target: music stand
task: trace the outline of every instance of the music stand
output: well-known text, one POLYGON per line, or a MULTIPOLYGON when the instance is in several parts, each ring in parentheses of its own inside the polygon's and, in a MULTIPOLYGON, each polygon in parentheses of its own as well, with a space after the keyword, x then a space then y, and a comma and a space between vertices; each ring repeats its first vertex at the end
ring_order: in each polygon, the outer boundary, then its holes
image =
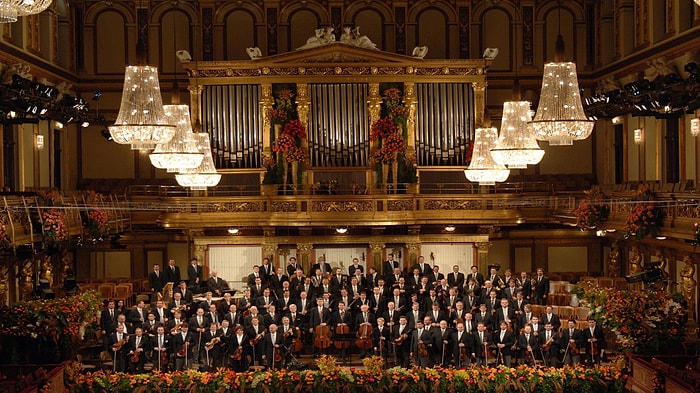
POLYGON ((333 341, 340 341, 341 343, 340 353, 342 361, 345 363, 349 362, 349 357, 347 353, 347 348, 343 344, 347 342, 351 343, 357 339, 356 334, 354 333, 335 333, 333 336, 333 341))

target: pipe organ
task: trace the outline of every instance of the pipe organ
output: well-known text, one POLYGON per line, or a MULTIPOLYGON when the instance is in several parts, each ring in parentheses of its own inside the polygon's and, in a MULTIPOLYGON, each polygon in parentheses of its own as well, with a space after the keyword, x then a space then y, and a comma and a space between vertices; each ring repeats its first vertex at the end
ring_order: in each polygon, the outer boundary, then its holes
POLYGON ((193 92, 201 91, 201 118, 205 130, 211 134, 212 150, 218 169, 231 169, 233 173, 259 173, 261 180, 266 171, 261 165, 269 157, 273 157, 272 146, 274 135, 268 114, 274 103, 272 84, 295 84, 300 95, 296 97, 300 120, 306 127, 308 138, 303 144, 310 161, 303 166, 303 182, 308 185, 332 172, 334 177, 341 178, 343 170, 353 173, 353 181, 363 174, 367 185, 371 187, 375 166, 370 163, 370 153, 373 146, 369 140, 372 121, 377 119, 382 92, 379 87, 382 83, 404 86, 403 102, 410 108, 407 124, 407 154, 416 154, 417 166, 456 167, 455 171, 462 171, 475 124, 480 125, 484 111, 486 72, 492 60, 482 59, 466 60, 462 59, 436 60, 424 59, 350 46, 339 42, 313 48, 250 60, 183 63, 190 78, 193 106, 200 102, 200 97, 193 92))

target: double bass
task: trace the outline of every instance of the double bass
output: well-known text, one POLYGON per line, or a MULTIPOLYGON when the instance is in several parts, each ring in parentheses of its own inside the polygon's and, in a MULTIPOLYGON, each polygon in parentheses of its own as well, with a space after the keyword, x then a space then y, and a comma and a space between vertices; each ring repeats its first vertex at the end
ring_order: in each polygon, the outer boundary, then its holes
POLYGON ((356 341, 356 345, 359 349, 366 350, 372 347, 373 343, 371 337, 373 330, 371 323, 365 322, 360 325, 357 333, 358 337, 356 341))
MULTIPOLYGON (((336 325, 335 329, 335 333, 340 335, 341 334, 347 334, 351 331, 348 325, 344 323, 340 323, 336 325)), ((346 349, 350 347, 350 343, 349 341, 337 339, 338 340, 334 340, 333 345, 338 349, 346 349)))
POLYGON ((330 334, 331 336, 330 328, 324 324, 319 324, 315 329, 314 347, 320 349, 326 349, 331 346, 330 334))

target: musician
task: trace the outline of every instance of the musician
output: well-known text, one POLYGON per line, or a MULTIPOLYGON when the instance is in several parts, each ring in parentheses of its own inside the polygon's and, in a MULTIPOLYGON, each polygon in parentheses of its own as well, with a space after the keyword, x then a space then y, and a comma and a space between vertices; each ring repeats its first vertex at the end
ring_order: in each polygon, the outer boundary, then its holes
POLYGON ((266 258, 263 258, 262 263, 259 268, 259 272, 262 279, 263 284, 268 285, 270 284, 271 277, 274 273, 274 268, 271 264, 269 258, 264 257, 266 258))
POLYGON ((215 301, 213 300, 213 296, 212 292, 207 292, 206 291, 204 300, 197 305, 198 308, 204 309, 207 313, 210 309, 210 305, 215 305, 215 301))
POLYGON ((472 357, 475 357, 475 340, 471 332, 466 331, 464 323, 457 323, 456 327, 456 331, 452 333, 451 341, 453 346, 454 362, 459 368, 465 368, 470 366, 472 357))
POLYGON ((282 367, 282 363, 285 353, 284 347, 285 345, 285 339, 283 334, 279 332, 276 324, 271 324, 268 328, 268 332, 263 339, 263 343, 264 351, 262 357, 268 367, 274 369, 278 369, 282 367))
POLYGON ((218 345, 221 340, 221 333, 218 329, 218 322, 212 322, 202 336, 202 344, 200 350, 200 359, 204 359, 204 366, 205 370, 214 370, 221 365, 221 356, 222 348, 218 345))
POLYGON ((537 275, 534 277, 532 287, 533 288, 534 304, 543 305, 547 303, 547 297, 549 293, 550 289, 549 278, 545 276, 542 268, 537 268, 537 275))
POLYGON ((448 322, 449 326, 455 328, 457 323, 461 321, 464 322, 466 314, 470 314, 465 310, 464 303, 462 300, 458 300, 455 304, 454 308, 450 312, 448 315, 448 322))
POLYGON ((281 320, 281 325, 278 326, 278 332, 283 335, 283 339, 284 353, 285 364, 291 360, 291 353, 293 350, 293 340, 297 337, 297 333, 299 330, 294 327, 291 323, 289 316, 284 316, 281 320))
POLYGON ((164 268, 163 272, 165 279, 165 283, 173 283, 173 285, 178 284, 181 280, 181 276, 179 267, 177 266, 174 258, 170 258, 168 262, 168 266, 164 268))
POLYGON ((553 309, 552 306, 546 306, 545 313, 541 316, 541 320, 544 324, 549 323, 551 323, 555 331, 559 331, 560 326, 561 328, 561 323, 560 319, 558 315, 553 313, 553 309))
POLYGON ((601 327, 597 326, 596 320, 592 318, 588 318, 588 328, 583 329, 583 336, 585 341, 587 357, 586 355, 587 362, 592 366, 600 365, 601 361, 601 354, 604 347, 605 340, 604 333, 601 327))
POLYGON ((543 356, 543 360, 545 367, 556 367, 558 360, 561 347, 560 342, 561 340, 559 334, 553 329, 553 325, 547 322, 544 326, 544 331, 540 338, 542 344, 540 348, 543 356))
POLYGON ((297 263, 297 259, 294 257, 289 257, 289 262, 287 266, 287 274, 290 278, 295 275, 296 275, 298 271, 300 271, 302 276, 303 276, 303 269, 301 265, 297 263))
POLYGON ((252 358, 252 347, 250 346, 249 339, 244 332, 245 328, 241 325, 237 325, 235 328, 235 334, 232 335, 229 341, 228 348, 228 355, 231 360, 231 366, 234 371, 241 372, 248 370, 248 364, 252 358))
POLYGON ((300 267, 294 273, 289 276, 290 280, 290 288, 291 288, 298 293, 299 289, 304 283, 306 278, 303 273, 303 271, 300 267))
POLYGON ((531 325, 527 325, 523 328, 523 332, 519 335, 518 342, 518 348, 520 349, 520 353, 521 359, 524 359, 525 363, 529 366, 534 366, 535 362, 535 351, 539 350, 539 343, 537 337, 533 334, 531 325))
POLYGON ((527 272, 521 272, 521 275, 518 281, 518 285, 522 292, 525 300, 531 301, 532 287, 532 280, 528 276, 527 272))
POLYGON ((411 308, 412 309, 405 314, 407 318, 409 328, 414 329, 416 328, 416 322, 423 321, 424 315, 423 311, 422 313, 420 309, 420 304, 416 301, 412 303, 411 308))
POLYGON ((297 305, 293 303, 289 306, 289 311, 285 314, 289 318, 290 324, 296 328, 298 328, 302 331, 305 331, 305 320, 304 316, 300 314, 297 310, 297 305))
POLYGON ((429 281, 428 276, 421 276, 420 281, 415 287, 413 293, 418 295, 418 298, 421 303, 429 295, 431 288, 432 290, 432 285, 429 281))
POLYGON ((178 291, 181 295, 181 299, 185 304, 189 304, 192 303, 193 299, 193 294, 192 290, 188 288, 187 283, 183 280, 179 282, 179 286, 177 290, 173 293, 178 293, 178 291))
POLYGON ((215 323, 219 324, 222 318, 218 311, 217 306, 216 304, 211 304, 209 308, 209 312, 205 314, 211 323, 215 323))
POLYGON ((347 290, 348 296, 353 298, 355 299, 359 298, 359 294, 364 291, 365 291, 365 287, 361 286, 357 278, 353 277, 350 281, 349 286, 347 286, 347 290))
POLYGON ((413 291, 417 290, 417 288, 421 282, 422 275, 421 274, 421 269, 417 267, 412 268, 412 274, 407 277, 406 281, 406 285, 413 291))
POLYGON ((444 320, 439 320, 439 328, 434 331, 435 364, 447 367, 451 360, 452 345, 451 340, 451 329, 449 329, 447 321, 443 319, 444 320))
POLYGON ((282 284, 283 282, 287 282, 289 281, 289 277, 288 276, 284 274, 284 269, 281 267, 277 267, 276 270, 275 274, 273 274, 270 278, 270 287, 274 290, 276 291, 282 288, 282 284))
MULTIPOLYGON (((116 331, 116 326, 117 318, 118 314, 115 308, 115 300, 108 300, 106 308, 102 310, 100 318, 100 324, 101 332, 103 336, 108 336, 116 331)), ((107 343, 105 339, 105 347, 107 343)))
POLYGON ((234 333, 228 320, 223 318, 220 324, 219 334, 220 341, 217 345, 219 348, 220 355, 219 356, 219 365, 223 367, 228 367, 228 346, 234 333))
POLYGON ((510 278, 507 282, 507 287, 505 288, 501 291, 501 295, 502 297, 511 301, 515 300, 515 295, 521 291, 516 287, 516 282, 514 278, 510 278))
POLYGON ((369 266, 368 271, 366 277, 366 281, 367 283, 366 287, 370 288, 371 287, 377 286, 379 285, 379 281, 382 277, 383 276, 379 275, 375 268, 369 266))
POLYGON ((485 280, 483 274, 481 274, 478 270, 478 266, 474 265, 470 267, 470 272, 468 277, 473 278, 478 286, 482 286, 485 280))
POLYGON ((308 321, 310 311, 313 306, 313 302, 308 297, 308 292, 302 292, 298 294, 300 295, 299 299, 297 302, 297 306, 298 312, 302 315, 305 322, 308 321))
POLYGON ((432 272, 428 275, 429 279, 429 281, 433 283, 434 286, 437 286, 437 283, 439 283, 445 278, 443 273, 439 273, 439 266, 434 264, 432 272))
POLYGON ((429 315, 434 323, 438 323, 443 320, 448 321, 449 317, 447 313, 441 309, 440 304, 441 303, 433 303, 431 308, 433 309, 426 314, 429 315))
MULTIPOLYGON (((348 282, 348 276, 342 274, 342 268, 339 267, 335 269, 335 275, 331 276, 330 283, 330 291, 336 296, 340 295, 340 290, 346 286, 348 282)), ((357 286, 357 282, 355 282, 355 286, 357 286)), ((354 292, 357 293, 359 292, 354 292)))
POLYGON ((506 269, 502 278, 507 287, 509 281, 511 280, 511 279, 515 281, 516 280, 512 273, 511 269, 506 269))
POLYGON ((181 331, 173 336, 172 341, 173 349, 172 349, 175 354, 175 369, 179 371, 189 368, 193 360, 194 353, 193 348, 196 343, 194 335, 189 332, 189 326, 183 323, 181 326, 181 331))
POLYGON ((503 289, 506 285, 504 280, 503 279, 498 273, 499 268, 495 265, 490 265, 490 273, 488 279, 488 281, 490 281, 494 287, 498 287, 499 289, 503 289))
POLYGON ((259 298, 264 295, 263 294, 264 290, 269 288, 263 283, 263 279, 261 277, 257 277, 254 284, 250 289, 251 301, 253 302, 252 305, 255 305, 258 298, 259 298))
POLYGON ((151 312, 155 314, 156 319, 160 324, 165 325, 171 316, 169 309, 166 309, 163 300, 157 300, 155 306, 151 311, 151 312))
POLYGON ((413 266, 412 270, 415 271, 415 269, 419 269, 419 274, 422 276, 428 277, 432 271, 430 264, 426 263, 425 260, 424 256, 419 256, 416 265, 413 266))
POLYGON ((373 289, 374 284, 370 285, 368 280, 367 279, 360 270, 355 270, 355 275, 350 277, 350 279, 356 279, 358 284, 364 291, 371 290, 372 287, 373 289))
POLYGON ((392 294, 391 292, 391 288, 387 285, 386 284, 386 280, 382 277, 381 277, 377 279, 376 287, 380 289, 380 291, 381 295, 388 298, 392 294))
POLYGON ((129 312, 127 320, 131 323, 132 329, 138 326, 142 326, 147 319, 148 310, 145 307, 145 302, 141 299, 137 304, 137 306, 129 312))
POLYGON ((253 298, 251 298, 251 293, 250 289, 246 288, 243 293, 243 297, 239 298, 238 301, 238 310, 242 313, 244 313, 248 311, 253 304, 253 298))
POLYGON ((324 275, 329 274, 333 271, 332 270, 331 264, 325 261, 325 256, 323 256, 323 255, 318 258, 318 262, 313 265, 311 271, 315 272, 319 271, 321 276, 326 276, 324 275))
POLYGON ((230 308, 231 305, 235 305, 235 303, 232 298, 231 293, 227 292, 226 292, 220 302, 219 301, 218 310, 219 316, 223 317, 225 314, 229 312, 230 308))
POLYGON ((415 328, 412 332, 411 341, 411 356, 414 360, 414 364, 421 367, 432 367, 433 361, 431 354, 434 352, 434 340, 429 329, 425 329, 422 319, 415 322, 415 328))
POLYGON ((156 315, 152 312, 148 313, 147 321, 143 323, 140 327, 143 333, 149 336, 155 335, 158 326, 165 326, 156 320, 156 315))
POLYGON ((409 367, 411 347, 411 330, 407 324, 407 319, 405 316, 401 316, 399 320, 399 324, 394 326, 392 330, 392 337, 395 347, 397 361, 397 365, 405 368, 409 367))
POLYGON ((151 290, 151 301, 155 302, 158 293, 162 293, 165 282, 165 276, 160 272, 160 268, 159 264, 153 264, 153 271, 149 273, 148 277, 150 292, 151 290))
POLYGON ((266 327, 265 323, 265 319, 263 318, 262 314, 259 313, 258 310, 256 306, 251 306, 249 310, 249 312, 247 316, 243 318, 243 324, 246 328, 251 326, 254 318, 258 319, 259 324, 261 324, 264 328, 266 327))
POLYGON ((508 299, 504 298, 500 300, 501 307, 496 310, 495 319, 496 324, 500 325, 501 322, 506 322, 508 326, 511 330, 514 328, 513 324, 516 319, 515 311, 511 306, 510 308, 510 303, 508 299))
POLYGON ((465 274, 459 271, 459 265, 453 265, 452 272, 447 275, 447 282, 450 287, 457 287, 460 292, 464 286, 465 282, 465 274))
POLYGON ((182 312, 178 310, 179 311, 174 311, 173 318, 169 320, 166 326, 166 330, 172 335, 176 334, 175 333, 175 332, 179 332, 179 329, 182 323, 185 323, 186 318, 184 318, 182 312))
POLYGON ((462 299, 459 295, 458 290, 456 287, 451 287, 448 292, 448 296, 445 298, 445 302, 443 307, 448 313, 452 311, 455 307, 456 303, 462 299))
POLYGON ((393 272, 386 277, 385 276, 385 281, 387 285, 393 288, 397 285, 402 277, 402 274, 400 268, 395 268, 393 272))
POLYGON ((400 266, 398 261, 394 260, 394 255, 391 253, 387 255, 387 260, 383 264, 383 275, 388 283, 390 283, 390 277, 395 273, 395 269, 399 269, 400 273, 400 266))
POLYGON ((504 321, 500 321, 500 330, 496 331, 493 336, 494 343, 495 343, 498 350, 497 355, 499 359, 497 360, 498 364, 504 364, 509 368, 511 367, 512 349, 513 344, 516 342, 514 334, 508 330, 508 324, 504 321))
POLYGON ((488 294, 488 296, 484 302, 487 307, 487 309, 495 320, 496 311, 500 308, 501 304, 500 300, 496 291, 492 289, 488 294))
POLYGON ((474 314, 474 319, 477 324, 482 323, 487 327, 491 329, 493 325, 492 322, 492 314, 488 310, 487 305, 482 303, 479 307, 479 311, 474 314))
MULTIPOLYGON (((260 272, 260 268, 258 265, 254 265, 252 273, 249 274, 246 280, 246 283, 248 287, 252 289, 256 285, 256 281, 259 277, 260 281, 260 285, 262 285, 262 282, 263 278, 260 272)), ((262 288, 259 289, 262 290, 262 288)))
POLYGON ((262 340, 265 335, 266 328, 261 324, 260 317, 256 315, 250 320, 250 324, 245 330, 245 334, 249 339, 252 353, 251 360, 248 365, 253 365, 257 362, 260 362, 264 353, 264 345, 262 340))
POLYGON ((296 290, 291 286, 290 281, 283 281, 281 284, 281 288, 276 290, 272 294, 278 299, 282 297, 283 297, 285 291, 289 293, 291 298, 297 298, 298 296, 296 290))
POLYGON ((436 303, 440 304, 441 300, 440 299, 437 295, 435 288, 431 288, 429 291, 427 296, 423 299, 422 303, 421 310, 426 313, 431 310, 432 310, 432 306, 435 302, 436 303))
POLYGON ((125 358, 128 351, 128 345, 127 345, 129 338, 125 330, 125 325, 121 324, 117 324, 115 332, 109 335, 108 345, 112 352, 112 358, 114 366, 114 371, 119 372, 125 371, 125 358))
POLYGON ((389 342, 391 335, 391 330, 385 326, 385 322, 384 318, 380 317, 376 321, 377 326, 372 332, 371 338, 372 336, 373 347, 376 354, 386 358, 388 353, 387 349, 388 347, 387 343, 389 342))
POLYGON ((477 322, 477 330, 474 335, 475 347, 476 347, 475 352, 476 362, 478 366, 487 366, 487 363, 489 347, 492 343, 491 338, 491 334, 487 331, 486 327, 487 325, 483 322, 477 322))
POLYGON ((289 306, 293 304, 295 304, 295 300, 291 297, 291 294, 289 290, 284 290, 282 294, 278 299, 276 305, 277 310, 284 314, 289 312, 289 306))
POLYGON ((188 267, 188 286, 191 290, 195 291, 195 288, 199 288, 203 275, 203 271, 202 267, 197 264, 197 258, 192 258, 188 267))
POLYGON ((352 263, 353 264, 348 267, 348 276, 353 277, 357 273, 355 272, 359 270, 362 273, 364 273, 364 269, 362 265, 360 265, 359 261, 360 260, 356 257, 352 259, 352 263))
POLYGON ((386 309, 379 314, 384 320, 386 325, 389 329, 393 329, 394 326, 399 323, 400 313, 396 309, 395 304, 392 300, 387 303, 386 309))
POLYGON ((311 298, 315 298, 318 293, 318 296, 322 295, 318 292, 316 287, 312 284, 312 278, 310 277, 305 277, 303 283, 299 286, 296 289, 298 293, 305 292, 306 292, 309 297, 311 298))
POLYGON ((256 299, 256 305, 259 311, 263 314, 269 313, 269 308, 274 304, 275 300, 271 297, 271 293, 269 288, 264 288, 261 296, 256 299))
POLYGON ((337 305, 338 310, 331 314, 331 323, 334 328, 341 324, 346 324, 351 330, 353 327, 353 318, 351 313, 347 310, 345 306, 346 306, 344 302, 340 301, 337 305))
POLYGON ((474 297, 479 297, 481 292, 481 286, 476 279, 475 280, 472 276, 468 276, 464 291, 465 295, 471 291, 472 292, 474 297))
POLYGON ((332 298, 330 293, 325 291, 322 295, 323 303, 324 307, 328 309, 331 312, 335 310, 336 308, 335 300, 332 298))
POLYGON ((401 289, 397 287, 392 290, 392 294, 393 293, 391 297, 386 300, 394 303, 396 311, 398 311, 402 316, 408 308, 405 297, 401 293, 401 289))
MULTIPOLYGON (((533 314, 529 323, 531 327, 533 335, 538 338, 538 339, 542 337, 542 333, 543 334, 545 329, 544 324, 541 323, 539 319, 540 318, 533 314)), ((529 324, 527 323, 526 323, 522 325, 524 326, 529 324)))
POLYGON ((265 320, 265 326, 270 326, 268 325, 275 323, 273 324, 279 325, 280 322, 282 317, 281 313, 277 313, 276 310, 276 306, 273 304, 271 304, 268 309, 268 313, 262 316, 265 320))
POLYGON ((152 355, 151 355, 153 367, 160 372, 168 372, 168 368, 169 358, 168 354, 170 346, 170 338, 165 333, 165 329, 162 325, 157 328, 156 335, 151 340, 152 355))
POLYGON ((492 282, 490 280, 486 280, 484 283, 483 287, 480 291, 481 297, 486 299, 489 298, 491 292, 494 291, 498 294, 500 293, 500 287, 496 286, 494 286, 492 282))
POLYGON ((579 353, 585 341, 582 332, 576 328, 576 320, 569 320, 566 328, 562 329, 560 343, 561 349, 559 350, 564 352, 563 363, 564 365, 571 364, 575 365, 580 363, 580 355, 579 353))
POLYGON ((215 295, 219 297, 223 296, 223 292, 229 289, 228 283, 224 280, 222 278, 218 277, 218 273, 216 269, 213 269, 207 282, 208 291, 215 295))
POLYGON ((192 335, 196 335, 196 342, 198 346, 201 341, 201 337, 208 328, 210 323, 209 319, 205 315, 204 309, 200 307, 196 310, 196 315, 190 318, 189 325, 189 330, 191 331, 192 335))
POLYGON ((127 343, 127 353, 129 369, 129 373, 145 373, 144 366, 146 358, 146 352, 151 349, 149 347, 148 337, 143 335, 143 329, 140 327, 136 327, 134 335, 127 343))
MULTIPOLYGON (((315 339, 315 330, 317 326, 322 325, 324 326, 331 322, 330 319, 331 313, 329 309, 324 306, 324 299, 320 297, 316 299, 316 307, 311 308, 309 312, 309 326, 308 324, 309 331, 313 336, 314 341, 315 339)), ((314 358, 318 355, 314 353, 314 358)))
POLYGON ((466 294, 463 300, 464 309, 468 312, 476 312, 480 304, 480 300, 475 294, 473 290, 467 289, 466 294))

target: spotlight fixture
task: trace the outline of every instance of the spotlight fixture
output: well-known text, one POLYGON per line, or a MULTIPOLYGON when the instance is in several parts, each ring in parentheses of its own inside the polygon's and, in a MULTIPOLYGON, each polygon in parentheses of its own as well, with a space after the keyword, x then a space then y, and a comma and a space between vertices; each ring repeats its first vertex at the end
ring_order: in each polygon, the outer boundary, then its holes
POLYGON ((64 127, 63 123, 59 121, 55 121, 54 124, 54 128, 57 129, 63 129, 64 127))
POLYGON ((336 233, 341 234, 346 234, 348 231, 348 227, 344 226, 340 227, 338 227, 335 229, 336 233))
POLYGON ((101 135, 108 141, 112 142, 113 140, 113 138, 111 134, 107 129, 103 129, 101 132, 101 135))
POLYGON ((665 236, 656 236, 656 239, 659 240, 665 240, 668 238, 665 236))
POLYGON ((235 227, 231 227, 227 229, 227 232, 232 235, 236 235, 239 234, 239 229, 235 227))
POLYGON ((455 231, 456 229, 457 228, 453 225, 448 225, 444 227, 444 229, 446 232, 450 232, 450 233, 455 231))

